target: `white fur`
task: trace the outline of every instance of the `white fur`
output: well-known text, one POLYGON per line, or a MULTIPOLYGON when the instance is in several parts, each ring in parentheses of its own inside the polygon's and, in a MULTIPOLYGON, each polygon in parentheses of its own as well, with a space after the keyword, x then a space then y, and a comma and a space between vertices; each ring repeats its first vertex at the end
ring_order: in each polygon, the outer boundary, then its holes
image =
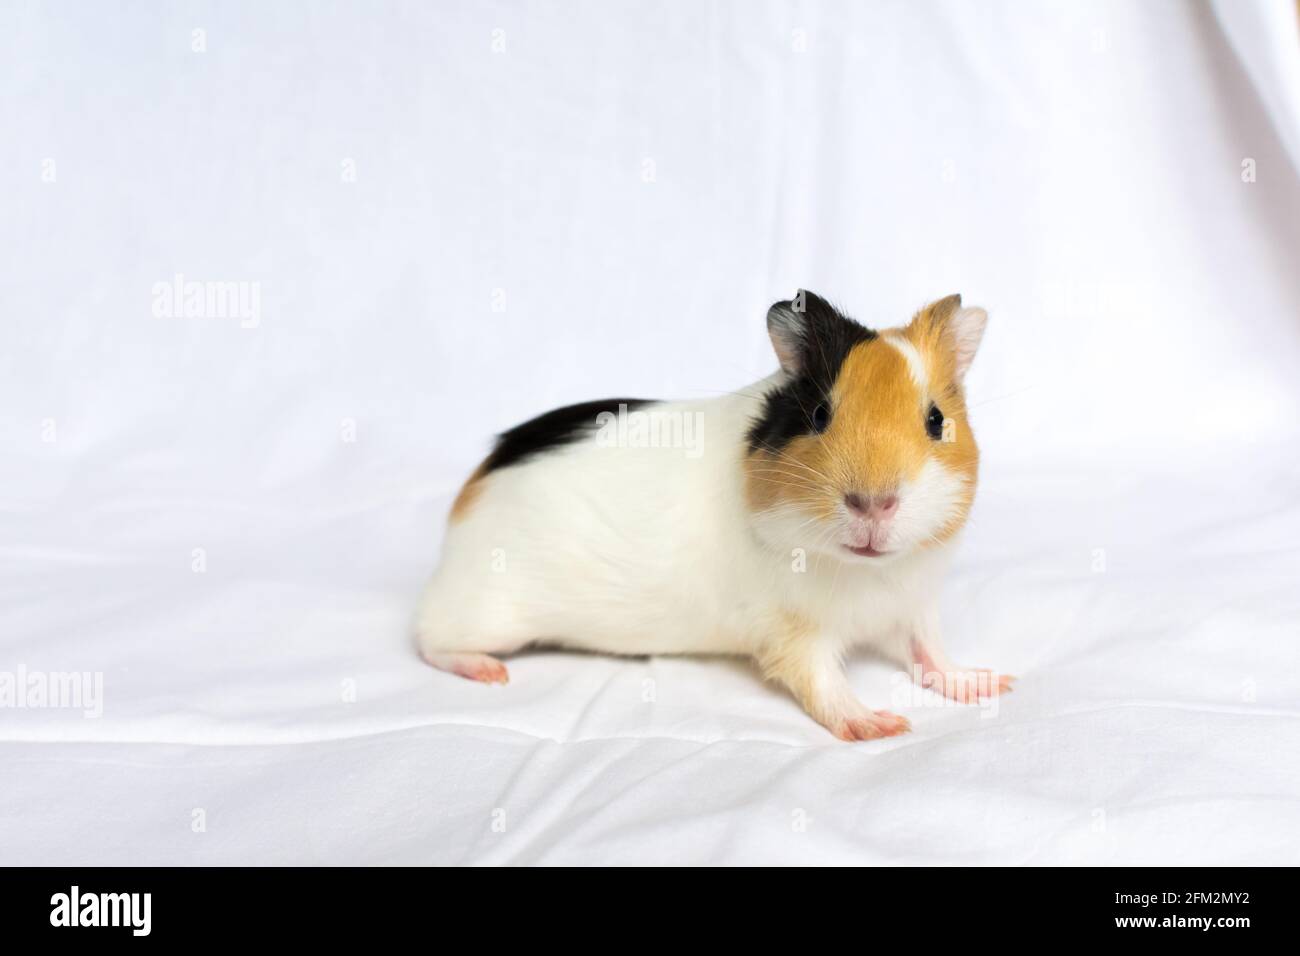
POLYGON ((912 380, 922 395, 928 394, 929 386, 929 376, 923 358, 920 353, 912 343, 898 334, 885 334, 882 339, 902 354, 907 363, 912 380))
POLYGON ((884 558, 859 557, 843 549, 846 531, 840 518, 824 521, 799 511, 754 516, 745 502, 743 466, 746 434, 774 377, 740 393, 703 401, 666 403, 644 409, 651 415, 694 416, 701 426, 695 449, 611 446, 593 436, 487 475, 466 513, 449 525, 439 569, 425 592, 417 617, 418 639, 426 656, 450 652, 508 653, 530 643, 548 643, 618 654, 724 653, 754 655, 772 675, 787 683, 813 715, 843 736, 863 736, 862 721, 882 721, 853 700, 837 661, 848 646, 870 642, 905 659, 907 639, 934 606, 946 547, 921 547, 951 517, 962 483, 934 461, 902 492, 891 538, 898 551, 884 558))

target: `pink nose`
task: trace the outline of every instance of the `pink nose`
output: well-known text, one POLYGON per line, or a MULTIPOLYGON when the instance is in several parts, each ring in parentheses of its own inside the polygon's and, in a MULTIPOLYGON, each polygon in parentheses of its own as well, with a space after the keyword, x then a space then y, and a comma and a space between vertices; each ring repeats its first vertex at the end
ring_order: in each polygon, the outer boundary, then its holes
POLYGON ((868 497, 854 493, 847 493, 845 497, 845 503, 850 510, 873 520, 882 521, 893 517, 897 510, 899 502, 896 495, 868 497))

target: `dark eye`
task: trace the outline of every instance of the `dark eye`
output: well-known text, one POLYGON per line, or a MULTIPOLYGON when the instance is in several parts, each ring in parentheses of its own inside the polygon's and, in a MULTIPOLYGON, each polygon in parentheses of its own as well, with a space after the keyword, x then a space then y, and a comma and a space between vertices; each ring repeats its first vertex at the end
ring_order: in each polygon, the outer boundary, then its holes
POLYGON ((937 406, 931 403, 926 419, 926 427, 927 433, 932 440, 940 440, 943 434, 944 415, 937 406))
POLYGON ((818 404, 812 412, 811 421, 814 430, 818 433, 824 432, 829 425, 831 416, 828 406, 824 404, 818 404))

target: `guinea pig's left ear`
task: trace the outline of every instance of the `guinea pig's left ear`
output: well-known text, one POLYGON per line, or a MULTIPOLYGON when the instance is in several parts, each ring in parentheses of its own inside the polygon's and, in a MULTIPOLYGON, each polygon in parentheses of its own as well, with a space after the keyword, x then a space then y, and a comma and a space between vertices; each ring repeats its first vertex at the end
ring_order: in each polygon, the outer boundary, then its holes
POLYGON ((934 304, 929 310, 937 326, 944 344, 952 350, 955 362, 953 374, 959 383, 972 363, 981 341, 987 322, 987 314, 984 309, 976 307, 962 307, 960 294, 950 296, 934 304))

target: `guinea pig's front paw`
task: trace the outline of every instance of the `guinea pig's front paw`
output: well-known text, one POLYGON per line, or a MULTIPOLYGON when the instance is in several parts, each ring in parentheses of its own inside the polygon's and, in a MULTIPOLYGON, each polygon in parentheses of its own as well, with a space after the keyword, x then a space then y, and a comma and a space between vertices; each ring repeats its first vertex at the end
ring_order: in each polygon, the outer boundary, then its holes
POLYGON ((962 703, 977 703, 983 699, 1011 692, 1016 678, 1010 675, 1000 674, 988 669, 968 669, 952 671, 931 671, 922 673, 920 681, 922 686, 933 690, 952 700, 962 703))
POLYGON ((960 667, 949 660, 936 642, 913 639, 911 643, 912 675, 914 680, 923 687, 933 690, 952 700, 962 703, 977 703, 982 699, 994 697, 1011 691, 1016 678, 1010 675, 1000 674, 989 669, 960 667))
POLYGON ((912 730, 910 721, 906 718, 888 711, 871 711, 864 708, 862 711, 833 718, 827 722, 827 727, 839 739, 847 741, 862 741, 898 735, 912 730))

